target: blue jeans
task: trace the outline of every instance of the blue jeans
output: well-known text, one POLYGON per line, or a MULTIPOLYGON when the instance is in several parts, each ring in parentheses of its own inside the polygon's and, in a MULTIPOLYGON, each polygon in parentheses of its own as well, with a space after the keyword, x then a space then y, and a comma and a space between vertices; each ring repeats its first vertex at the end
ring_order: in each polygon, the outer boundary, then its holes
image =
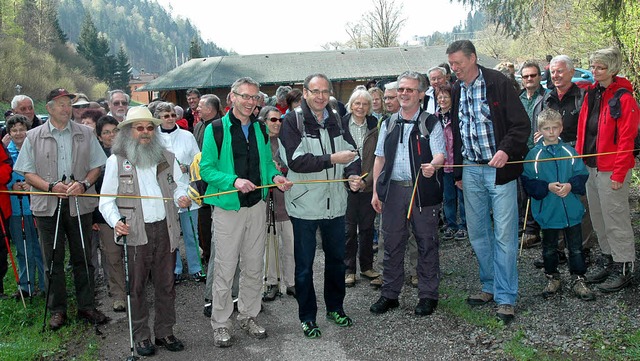
POLYGON ((545 274, 551 274, 558 273, 558 240, 560 232, 564 232, 564 238, 566 246, 569 250, 569 266, 570 274, 583 276, 586 272, 586 267, 582 250, 582 226, 581 223, 564 229, 542 229, 543 255, 545 274))
POLYGON ((518 289, 517 255, 518 247, 518 228, 517 184, 515 180, 503 185, 495 185, 496 169, 488 166, 472 166, 463 168, 463 190, 464 194, 467 225, 470 241, 476 255, 479 265, 479 274, 483 291, 494 295, 495 302, 499 305, 504 304, 515 305, 518 289), (491 210, 493 214, 493 223, 491 217, 491 210))
POLYGON ((33 216, 29 215, 24 215, 24 234, 26 238, 26 255, 25 252, 25 242, 22 231, 22 216, 11 216, 10 223, 10 229, 11 237, 15 245, 16 249, 19 272, 20 287, 23 291, 28 292, 35 293, 36 277, 38 281, 38 288, 43 291, 45 290, 45 280, 43 260, 39 242, 36 231, 33 216))
MULTIPOLYGON (((200 261, 197 229, 198 221, 198 211, 186 211, 179 214, 185 248, 189 274, 192 275, 202 270, 200 261)), ((176 264, 174 273, 179 275, 183 273, 183 268, 182 261, 179 250, 176 248, 176 264)))
POLYGON ((345 216, 332 219, 308 220, 290 217, 293 226, 294 238, 295 272, 296 299, 299 306, 299 318, 301 322, 316 321, 317 309, 317 302, 313 279, 313 269, 316 247, 316 232, 319 226, 321 235, 323 249, 325 256, 324 298, 327 312, 342 311, 345 294, 344 274, 345 270, 344 258, 345 254, 345 216))
POLYGON ((448 173, 444 172, 443 185, 443 207, 446 224, 448 228, 455 230, 462 229, 466 229, 466 217, 465 212, 463 191, 456 187, 453 173, 448 173), (457 211, 459 209, 461 222, 458 226, 457 217, 457 211))

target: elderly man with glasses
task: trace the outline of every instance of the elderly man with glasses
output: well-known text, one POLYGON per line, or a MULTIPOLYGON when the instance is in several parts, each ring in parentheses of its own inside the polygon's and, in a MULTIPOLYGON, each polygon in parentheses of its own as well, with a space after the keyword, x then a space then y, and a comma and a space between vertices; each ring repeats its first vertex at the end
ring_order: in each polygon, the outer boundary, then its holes
POLYGON ((125 120, 128 109, 129 108, 130 96, 122 90, 113 90, 109 92, 108 99, 108 105, 110 112, 107 114, 112 116, 118 120, 119 123, 125 120))

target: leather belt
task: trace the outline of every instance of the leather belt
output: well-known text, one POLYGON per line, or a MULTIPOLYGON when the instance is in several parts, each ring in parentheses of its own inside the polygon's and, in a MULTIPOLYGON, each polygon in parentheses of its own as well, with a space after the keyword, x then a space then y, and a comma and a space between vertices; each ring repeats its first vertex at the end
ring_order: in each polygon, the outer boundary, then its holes
POLYGON ((407 187, 412 188, 413 186, 413 182, 409 180, 400 181, 396 180, 391 180, 391 184, 402 187, 407 187))

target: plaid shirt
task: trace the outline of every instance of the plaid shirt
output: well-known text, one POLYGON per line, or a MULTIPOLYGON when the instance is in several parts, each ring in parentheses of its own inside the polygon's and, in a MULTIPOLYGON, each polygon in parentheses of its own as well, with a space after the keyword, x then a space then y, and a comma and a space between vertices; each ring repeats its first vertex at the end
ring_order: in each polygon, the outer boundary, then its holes
POLYGON ((479 70, 479 76, 468 86, 463 82, 461 82, 461 92, 459 108, 460 131, 462 140, 462 154, 464 158, 474 162, 487 162, 492 159, 496 151, 496 147, 494 131, 488 101, 486 95, 486 84, 481 70, 479 70))

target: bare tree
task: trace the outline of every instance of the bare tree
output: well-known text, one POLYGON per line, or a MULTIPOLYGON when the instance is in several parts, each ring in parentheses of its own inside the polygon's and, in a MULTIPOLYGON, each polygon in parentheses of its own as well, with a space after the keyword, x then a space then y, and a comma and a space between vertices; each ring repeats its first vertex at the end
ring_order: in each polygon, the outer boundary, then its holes
POLYGON ((375 9, 366 13, 363 19, 365 26, 369 30, 371 38, 371 47, 392 47, 398 45, 398 38, 400 30, 407 19, 402 16, 403 5, 396 6, 395 0, 372 0, 375 9))

